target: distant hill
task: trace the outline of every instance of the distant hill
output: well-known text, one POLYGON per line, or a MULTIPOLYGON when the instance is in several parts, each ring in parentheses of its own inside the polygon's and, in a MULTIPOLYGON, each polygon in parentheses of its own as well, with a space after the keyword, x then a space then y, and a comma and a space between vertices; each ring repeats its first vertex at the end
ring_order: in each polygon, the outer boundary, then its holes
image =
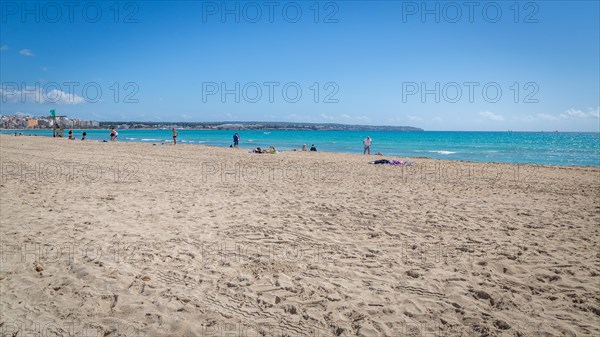
POLYGON ((409 126, 385 126, 363 125, 354 125, 330 123, 309 123, 287 122, 242 122, 238 121, 218 122, 139 122, 131 121, 129 122, 107 121, 100 122, 100 127, 112 127, 136 129, 157 128, 169 128, 174 127, 179 128, 202 129, 229 130, 253 130, 260 129, 283 130, 350 130, 373 131, 423 131, 423 129, 409 126))

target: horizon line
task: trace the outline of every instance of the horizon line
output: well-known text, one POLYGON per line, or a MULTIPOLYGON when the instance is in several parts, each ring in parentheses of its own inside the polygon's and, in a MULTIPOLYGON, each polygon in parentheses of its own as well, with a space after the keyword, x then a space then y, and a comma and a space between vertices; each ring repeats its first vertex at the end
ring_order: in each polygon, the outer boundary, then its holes
MULTIPOLYGON (((100 123, 104 123, 125 124, 129 123, 152 124, 224 124, 247 124, 251 123, 264 124, 295 124, 318 125, 334 125, 360 127, 369 127, 374 128, 379 127, 402 128, 409 128, 418 129, 412 131, 408 130, 402 132, 413 132, 417 131, 422 132, 516 132, 545 133, 553 133, 557 132, 561 133, 600 133, 600 130, 590 131, 577 131, 545 130, 510 130, 512 129, 499 130, 428 130, 421 127, 406 125, 367 124, 350 124, 334 122, 311 122, 289 121, 227 121, 223 120, 219 121, 150 121, 123 120, 121 121, 115 120, 103 120, 83 119, 79 117, 71 117, 70 119, 77 119, 89 121, 96 121, 100 123)), ((360 130, 311 130, 314 131, 362 131, 360 130)), ((37 116, 26 114, 32 117, 50 118, 51 116, 41 115, 37 116)), ((1 128, 5 130, 36 130, 34 129, 13 129, 1 128)), ((6 115, 0 114, 0 116, 19 116, 15 114, 11 115, 6 115)), ((383 131, 399 131, 397 130, 380 130, 383 131)), ((310 130, 298 130, 301 131, 312 131, 310 130)), ((367 131, 377 131, 375 130, 364 130, 367 131)))

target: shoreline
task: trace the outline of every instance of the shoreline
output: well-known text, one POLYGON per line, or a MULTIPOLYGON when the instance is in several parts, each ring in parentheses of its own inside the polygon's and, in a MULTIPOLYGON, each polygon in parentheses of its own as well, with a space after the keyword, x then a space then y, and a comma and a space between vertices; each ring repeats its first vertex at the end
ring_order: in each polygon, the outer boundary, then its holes
MULTIPOLYGON (((490 161, 480 161, 457 159, 444 159, 422 156, 411 156, 385 155, 379 156, 375 154, 365 155, 354 152, 330 151, 322 151, 320 150, 316 152, 323 153, 336 154, 353 155, 370 158, 381 159, 394 158, 413 160, 423 159, 428 160, 453 163, 490 164, 517 166, 531 166, 565 168, 591 168, 600 169, 600 164, 596 165, 565 165, 549 164, 527 163, 522 163, 490 161)), ((120 141, 114 142, 98 140, 85 140, 85 142, 110 143, 120 143, 147 144, 153 146, 173 146, 172 141, 163 140, 162 142, 142 141, 120 141)), ((233 149, 227 146, 223 146, 202 144, 180 143, 174 146, 195 146, 214 148, 217 149, 233 149)), ((24 135, 15 137, 43 137, 61 140, 61 138, 57 138, 45 135, 24 135)), ((303 151, 283 150, 276 150, 280 153, 303 153, 303 151)), ((238 150, 251 151, 257 147, 247 148, 238 146, 238 150)), ((16 136, 7 134, 0 134, 0 137, 14 137, 16 136)), ((81 142, 81 138, 72 140, 81 142)), ((63 139, 69 141, 68 137, 63 137, 63 139)))
MULTIPOLYGON (((178 131, 184 130, 189 131, 259 131, 263 130, 274 131, 308 131, 306 132, 317 131, 330 132, 335 131, 344 132, 348 131, 357 132, 388 132, 417 133, 434 133, 438 132, 459 133, 528 133, 569 134, 600 134, 600 131, 545 131, 523 130, 519 131, 509 130, 494 131, 476 130, 458 131, 460 130, 378 130, 366 129, 336 130, 314 129, 281 129, 277 128, 243 129, 230 129, 228 128, 218 129, 184 128, 177 128, 178 131)), ((139 130, 144 130, 148 131, 157 130, 172 130, 169 128, 130 128, 128 129, 115 129, 118 130, 128 130, 132 131, 139 130)), ((52 128, 36 129, 18 129, 2 128, 1 130, 19 131, 52 130, 52 128)), ((78 130, 82 131, 97 130, 109 131, 111 128, 73 128, 72 130, 78 130)), ((67 128, 63 130, 68 130, 67 128)))

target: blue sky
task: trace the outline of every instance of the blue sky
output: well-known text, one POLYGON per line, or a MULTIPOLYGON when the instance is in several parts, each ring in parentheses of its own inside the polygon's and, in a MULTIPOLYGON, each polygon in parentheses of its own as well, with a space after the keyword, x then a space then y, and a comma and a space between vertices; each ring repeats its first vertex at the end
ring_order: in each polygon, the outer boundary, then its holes
POLYGON ((103 120, 177 121, 287 121, 416 126, 429 130, 521 130, 600 131, 599 109, 600 103, 600 10, 598 1, 548 1, 526 2, 475 2, 472 8, 461 2, 375 1, 275 2, 203 2, 199 1, 79 2, 60 1, 49 3, 1 1, 0 70, 2 81, 2 114, 26 113, 36 115, 45 114, 51 109, 75 118, 103 120))

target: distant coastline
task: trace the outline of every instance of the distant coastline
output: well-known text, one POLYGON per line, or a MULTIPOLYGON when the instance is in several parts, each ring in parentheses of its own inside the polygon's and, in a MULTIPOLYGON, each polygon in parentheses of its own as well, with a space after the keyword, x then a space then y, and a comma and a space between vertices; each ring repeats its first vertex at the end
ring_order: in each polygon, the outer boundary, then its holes
POLYGON ((57 116, 56 120, 50 116, 39 116, 35 117, 27 114, 19 114, 17 115, 0 115, 0 128, 5 129, 52 129, 56 123, 60 129, 105 129, 113 127, 119 129, 163 129, 168 128, 206 130, 300 130, 357 131, 425 131, 420 128, 409 126, 365 125, 359 125, 332 123, 277 122, 245 121, 196 122, 155 122, 151 121, 147 122, 139 121, 93 121, 83 120, 76 118, 70 118, 66 116, 57 116))
POLYGON ((312 123, 286 122, 234 121, 212 122, 131 122, 103 121, 98 125, 105 128, 114 127, 121 129, 153 129, 172 128, 206 130, 312 130, 343 131, 425 131, 420 128, 409 126, 366 125, 356 125, 332 123, 312 123))

